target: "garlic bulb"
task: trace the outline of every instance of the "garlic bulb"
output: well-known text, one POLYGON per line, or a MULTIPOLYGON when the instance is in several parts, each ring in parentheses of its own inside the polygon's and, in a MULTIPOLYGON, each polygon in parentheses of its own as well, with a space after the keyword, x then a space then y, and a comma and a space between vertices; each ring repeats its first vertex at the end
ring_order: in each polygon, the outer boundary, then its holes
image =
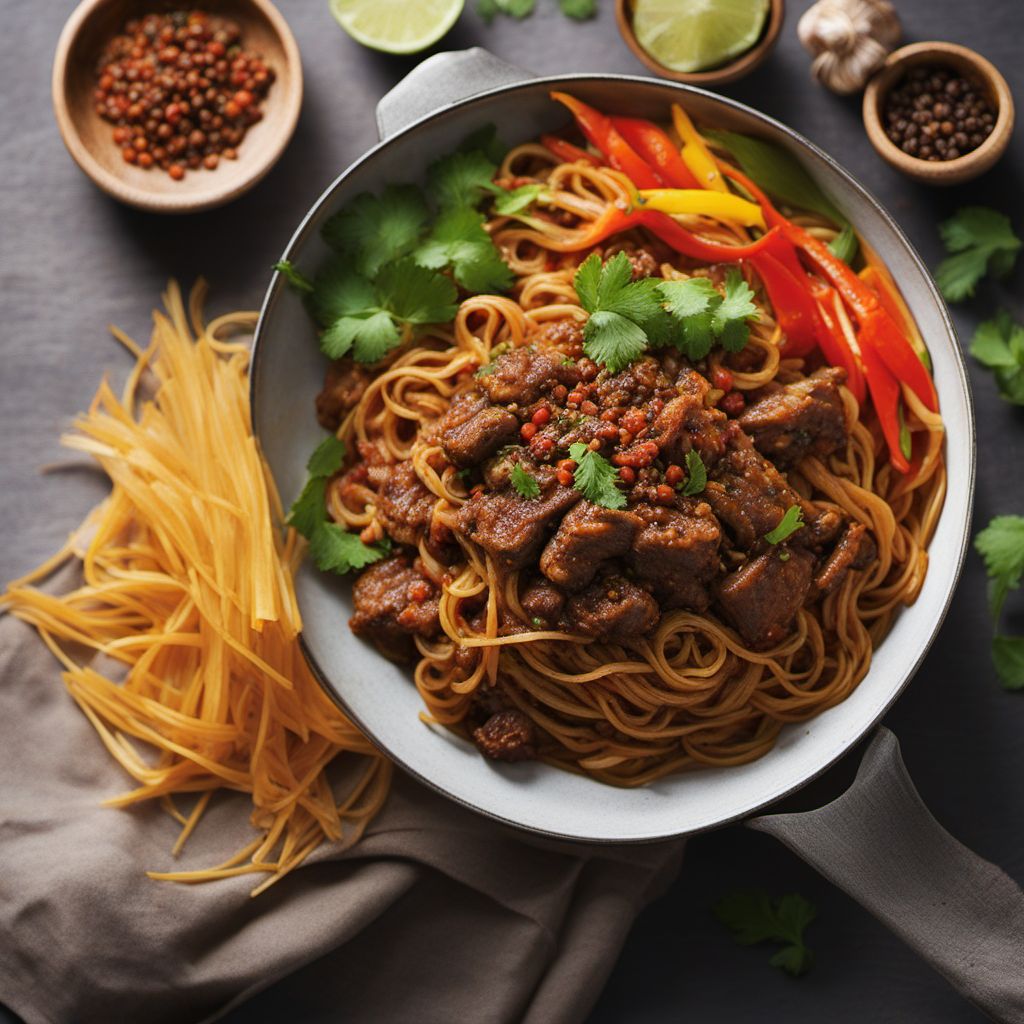
POLYGON ((797 30, 800 41, 814 57, 811 68, 812 76, 829 89, 840 94, 851 94, 863 88, 871 74, 878 68, 900 39, 901 26, 894 8, 888 0, 819 0, 801 16, 797 30))

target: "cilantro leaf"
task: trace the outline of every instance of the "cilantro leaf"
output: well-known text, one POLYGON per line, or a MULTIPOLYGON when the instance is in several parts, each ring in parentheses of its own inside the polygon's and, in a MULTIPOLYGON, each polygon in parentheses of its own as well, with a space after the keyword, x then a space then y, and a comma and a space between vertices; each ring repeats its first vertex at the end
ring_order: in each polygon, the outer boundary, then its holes
POLYGON ((602 273, 602 262, 599 253, 595 252, 590 254, 577 270, 574 276, 574 287, 582 307, 590 313, 598 308, 598 288, 602 273))
POLYGON ((386 548, 376 545, 370 546, 361 541, 357 534, 348 532, 336 523, 321 522, 310 539, 310 554, 318 568, 324 571, 332 571, 342 574, 364 567, 384 557, 386 548))
POLYGON ((496 165, 501 162, 509 148, 499 140, 496 124, 490 123, 482 126, 463 139, 457 148, 462 152, 480 151, 491 161, 496 165))
POLYGON ((496 15, 501 14, 518 19, 524 18, 533 12, 535 5, 535 0, 477 0, 477 11, 488 25, 496 15))
POLYGON ((813 961, 812 951, 804 943, 804 931, 817 915, 815 906, 798 894, 787 894, 774 902, 764 891, 731 893, 713 905, 712 910, 717 919, 731 931, 736 942, 742 945, 752 945, 767 941, 783 942, 783 948, 771 957, 770 964, 794 976, 806 973, 813 961))
POLYGON ((692 448, 686 455, 686 463, 688 475, 687 479, 681 490, 685 496, 695 496, 703 491, 707 482, 707 471, 700 454, 692 448))
POLYGON ((987 574, 992 584, 991 607, 993 618, 998 621, 1007 592, 1018 587, 1024 574, 1024 517, 1013 515, 1003 515, 993 518, 985 528, 976 535, 974 543, 976 549, 983 558, 987 574))
POLYGON ((428 236, 414 252, 413 257, 418 264, 430 268, 451 266, 456 280, 467 290, 478 293, 504 291, 512 284, 513 274, 485 229, 483 215, 469 207, 453 207, 441 213, 428 236))
POLYGON ((424 324, 441 323, 452 320, 457 310, 457 291, 452 281, 443 275, 418 265, 410 257, 385 265, 379 273, 375 282, 379 305, 398 319, 410 324, 424 324))
POLYGON ((1012 690, 1019 690, 1024 689, 1024 637, 998 635, 993 638, 992 645, 992 656, 995 667, 1005 689, 1012 690))
POLYGON ((510 474, 510 481, 517 492, 525 499, 536 499, 540 494, 540 487, 536 478, 526 471, 521 464, 517 463, 512 468, 510 474))
POLYGON ((944 297, 950 301, 958 301, 973 296, 978 282, 989 272, 998 277, 1005 277, 1012 269, 1022 242, 1016 235, 1008 218, 994 210, 984 207, 967 207, 961 209, 951 218, 940 225, 940 233, 947 251, 952 254, 940 263, 935 274, 937 284, 944 297))
POLYGON ((584 327, 584 352, 596 362, 605 365, 610 373, 616 373, 628 366, 646 350, 648 342, 647 335, 639 325, 614 311, 599 310, 591 314, 584 327))
POLYGON ((307 481, 300 495, 292 505, 285 522, 308 540, 327 516, 325 501, 327 479, 324 477, 311 477, 307 481))
POLYGON ((341 211, 327 220, 322 229, 323 240, 340 254, 350 257, 357 272, 371 279, 383 265, 409 253, 418 239, 428 219, 428 209, 419 188, 409 185, 388 185, 379 197, 366 193, 359 195, 341 211))
POLYGON ((528 183, 498 196, 495 201, 494 206, 495 212, 502 215, 511 215, 519 212, 527 208, 536 201, 541 194, 546 190, 546 186, 539 183, 528 183))
POLYGON ((587 20, 594 17, 597 12, 597 0, 558 0, 558 5, 562 13, 566 16, 574 20, 587 20))
POLYGON ((462 151, 458 150, 433 162, 427 170, 428 190, 442 210, 453 207, 467 206, 474 207, 488 194, 500 194, 505 191, 491 181, 498 167, 482 150, 462 151))
POLYGON ((307 463, 307 471, 310 477, 316 478, 329 477, 338 471, 342 466, 346 448, 345 443, 334 435, 327 435, 314 451, 307 463))
POLYGON ((738 270, 730 269, 726 275, 725 286, 725 296, 715 310, 712 319, 712 329, 725 349, 730 352, 737 352, 743 349, 749 337, 749 321, 758 319, 758 308, 752 301, 754 294, 738 270))
POLYGON ((979 325, 970 343, 970 353, 983 365, 993 370, 1001 397, 1014 404, 1024 405, 1024 326, 1014 323, 1007 311, 1001 309, 994 318, 979 325))
POLYGON ((856 233, 851 225, 847 223, 836 237, 826 246, 837 258, 851 265, 859 250, 859 243, 856 233))
POLYGON ((705 358, 714 344, 713 326, 715 310, 721 302, 721 297, 710 280, 703 278, 692 278, 681 281, 667 281, 660 284, 660 292, 667 301, 666 308, 679 324, 681 331, 677 339, 677 345, 689 358, 695 361, 705 358))
POLYGON ((351 349, 356 360, 367 363, 378 362, 389 350, 400 344, 401 338, 399 330, 389 313, 382 309, 365 317, 345 316, 341 317, 325 330, 320 339, 321 350, 332 359, 341 358, 351 349))
POLYGON ((802 508, 795 504, 789 507, 776 527, 764 535, 764 539, 775 546, 785 540, 804 525, 802 508))
POLYGON ((616 486, 620 481, 619 472, 609 461, 581 442, 574 442, 569 449, 570 457, 578 464, 574 474, 574 486, 589 500, 595 504, 611 509, 620 509, 626 506, 626 497, 616 486))
POLYGON ((309 308, 314 318, 322 328, 328 328, 341 317, 365 315, 376 307, 376 297, 373 284, 363 276, 355 273, 338 258, 328 264, 314 280, 314 289, 309 298, 309 308))
POLYGON ((314 289, 314 284, 292 264, 290 260, 283 259, 276 262, 272 268, 281 274, 292 288, 301 293, 311 293, 314 289))

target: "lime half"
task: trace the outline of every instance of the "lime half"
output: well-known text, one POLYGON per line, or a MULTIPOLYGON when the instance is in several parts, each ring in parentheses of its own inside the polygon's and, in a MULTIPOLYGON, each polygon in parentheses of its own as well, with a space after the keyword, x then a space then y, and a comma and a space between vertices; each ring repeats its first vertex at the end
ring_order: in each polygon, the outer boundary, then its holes
POLYGON ((633 0, 633 27, 637 41, 658 62, 675 71, 686 73, 708 70, 725 64, 753 47, 762 33, 769 12, 770 0, 633 0))
POLYGON ((421 51, 439 40, 455 23, 463 9, 465 0, 348 0, 328 0, 331 12, 342 28, 358 42, 368 47, 393 54, 407 54, 421 51))

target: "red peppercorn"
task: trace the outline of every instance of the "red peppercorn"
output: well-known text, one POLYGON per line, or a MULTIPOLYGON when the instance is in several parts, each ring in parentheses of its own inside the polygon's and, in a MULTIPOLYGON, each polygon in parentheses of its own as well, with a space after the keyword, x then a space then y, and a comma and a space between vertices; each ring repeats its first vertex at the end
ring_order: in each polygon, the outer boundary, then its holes
POLYGON ((575 460, 567 458, 559 461, 556 468, 560 471, 565 471, 570 473, 574 472, 577 467, 575 460))
POLYGON ((617 439, 619 435, 619 431, 616 425, 612 423, 606 423, 598 428, 595 435, 603 440, 611 441, 617 439))
POLYGON ((182 180, 185 175, 185 168, 180 164, 171 164, 168 172, 171 178, 175 180, 182 180))
POLYGON ((544 405, 535 410, 531 417, 531 421, 538 426, 542 426, 549 422, 551 416, 550 409, 544 405))
POLYGON ((733 376, 731 372, 725 368, 720 366, 715 366, 711 373, 711 381, 715 387, 725 392, 729 392, 733 386, 733 376))
POLYGON ((572 472, 565 470, 559 470, 556 475, 556 479, 561 486, 568 487, 573 485, 574 479, 572 472))
POLYGON ((545 459, 555 447, 555 442, 551 438, 538 435, 534 437, 530 445, 530 450, 532 455, 539 460, 545 459))
POLYGON ((674 486, 682 482, 684 478, 684 471, 678 464, 670 464, 665 471, 665 482, 670 485, 674 486))
POLYGON ((622 482, 629 486, 633 485, 636 480, 636 472, 631 466, 622 466, 619 470, 619 475, 622 482))
POLYGON ((530 441, 537 433, 538 429, 537 425, 530 421, 528 421, 522 425, 520 430, 521 436, 525 441, 530 441))
POLYGON ((728 415, 734 417, 738 416, 744 409, 746 403, 742 392, 735 390, 723 396, 719 403, 719 408, 728 415))
POLYGON ((658 503, 663 504, 671 504, 675 498, 675 493, 674 488, 666 484, 659 484, 656 488, 656 498, 658 503))
POLYGON ((646 418, 643 411, 637 408, 633 407, 627 410, 619 420, 620 426, 631 433, 635 434, 644 427, 646 426, 646 418))
POLYGON ((554 387, 551 393, 552 397, 555 402, 560 404, 565 401, 568 392, 566 386, 559 384, 554 387))
POLYGON ((415 603, 422 603, 430 596, 430 586, 424 581, 411 584, 409 588, 408 595, 409 599, 415 603))
POLYGON ((579 406, 584 399, 584 395, 578 390, 574 390, 568 394, 567 403, 570 406, 579 406))
POLYGON ((598 408, 596 404, 588 399, 583 401, 580 406, 580 410, 584 415, 593 416, 597 414, 598 408))

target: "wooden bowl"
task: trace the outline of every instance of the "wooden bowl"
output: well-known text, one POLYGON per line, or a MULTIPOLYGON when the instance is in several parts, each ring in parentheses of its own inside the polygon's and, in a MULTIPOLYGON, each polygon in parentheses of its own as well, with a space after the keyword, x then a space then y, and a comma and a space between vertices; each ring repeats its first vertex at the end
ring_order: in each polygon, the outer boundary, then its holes
POLYGON ((879 155, 892 166, 915 180, 934 185, 954 185, 973 179, 987 170, 1001 157, 1009 142, 1014 124, 1014 104, 1008 84, 995 66, 975 51, 956 44, 941 42, 922 42, 903 47, 890 54, 880 70, 870 81, 864 94, 862 112, 868 137, 879 155), (885 100, 890 90, 900 82, 909 69, 922 65, 946 66, 981 84, 997 114, 993 130, 978 148, 950 161, 928 161, 907 154, 887 137, 883 123, 885 100))
POLYGON ((297 45, 283 17, 268 0, 203 0, 202 9, 209 13, 227 16, 240 23, 244 48, 261 54, 276 76, 261 107, 264 117, 250 128, 237 148, 237 160, 222 159, 214 170, 190 170, 179 182, 157 167, 146 169, 123 162, 120 147, 111 139, 114 126, 95 113, 96 63, 104 47, 129 18, 159 11, 167 6, 156 0, 83 0, 67 20, 58 42, 52 77, 54 111, 63 140, 76 163, 100 188, 118 200, 145 210, 167 213, 187 213, 218 206, 244 193, 266 174, 283 152, 296 126, 302 98, 301 61, 297 45))
POLYGON ((730 62, 717 68, 696 72, 679 72, 665 66, 652 57, 638 42, 633 28, 631 15, 634 0, 616 0, 616 18, 619 30, 630 49, 639 60, 658 75, 672 80, 698 86, 710 87, 722 85, 738 80, 756 68, 767 56, 775 44, 783 23, 785 11, 785 0, 771 0, 768 19, 759 41, 751 48, 730 62))

